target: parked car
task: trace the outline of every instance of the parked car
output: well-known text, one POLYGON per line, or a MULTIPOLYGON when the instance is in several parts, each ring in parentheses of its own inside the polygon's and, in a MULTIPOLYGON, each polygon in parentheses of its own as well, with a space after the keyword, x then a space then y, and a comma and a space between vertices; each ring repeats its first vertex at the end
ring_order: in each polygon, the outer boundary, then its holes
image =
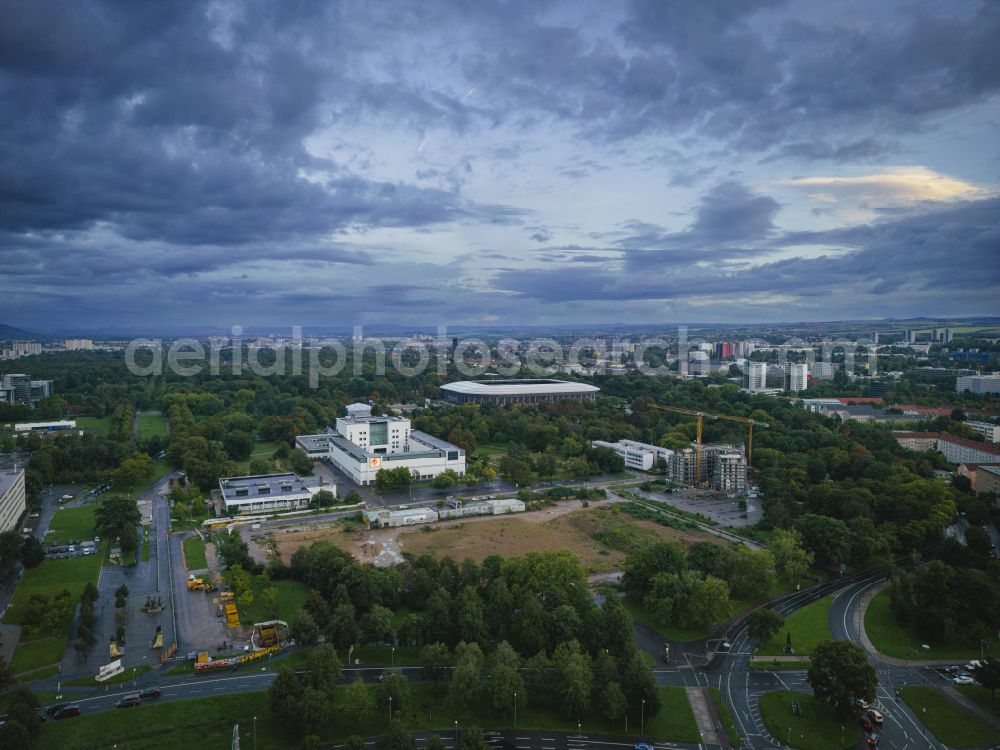
POLYGON ((877 747, 881 737, 877 734, 871 734, 867 739, 867 745, 870 747, 877 747))
POLYGON ((881 725, 883 724, 884 718, 882 714, 878 711, 873 709, 868 712, 868 717, 874 724, 881 725))
POLYGON ((141 705, 141 699, 138 693, 123 697, 117 704, 116 708, 129 708, 141 705))
POLYGON ((71 705, 60 708, 54 715, 52 719, 57 720, 72 718, 80 715, 81 709, 79 705, 71 705))
POLYGON ((976 684, 975 679, 970 675, 961 674, 953 678, 953 683, 956 685, 972 685, 976 684))
POLYGON ((864 699, 860 698, 855 700, 854 705, 856 709, 866 710, 869 706, 868 702, 864 699))
POLYGON ((145 700, 155 699, 160 698, 161 692, 159 687, 153 687, 142 690, 139 694, 140 699, 145 700))
POLYGON ((60 704, 55 704, 49 707, 45 710, 45 714, 49 717, 54 717, 59 711, 68 706, 68 704, 62 703, 58 703, 60 704))

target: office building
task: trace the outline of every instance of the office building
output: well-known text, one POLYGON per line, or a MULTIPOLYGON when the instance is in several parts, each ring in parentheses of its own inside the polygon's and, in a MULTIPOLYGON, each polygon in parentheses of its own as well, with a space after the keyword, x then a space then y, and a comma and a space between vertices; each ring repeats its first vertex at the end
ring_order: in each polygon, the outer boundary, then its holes
POLYGON ((42 399, 51 397, 53 393, 53 380, 31 380, 29 375, 18 373, 10 373, 2 376, 0 380, 0 403, 27 405, 33 405, 42 399))
POLYGON ((300 478, 291 473, 223 478, 219 480, 219 490, 225 506, 225 513, 233 515, 256 514, 266 514, 307 509, 315 492, 324 489, 336 493, 335 484, 324 487, 308 488, 300 478))
POLYGON ((809 370, 814 379, 823 380, 833 380, 835 373, 839 366, 831 362, 817 361, 810 364, 809 370))
POLYGON ((995 444, 1000 442, 1000 425, 990 422, 970 421, 966 421, 965 425, 981 435, 990 443, 995 444))
POLYGON ((656 469, 659 463, 667 470, 673 451, 658 446, 625 439, 613 443, 599 440, 591 441, 591 447, 602 447, 609 448, 623 458, 626 467, 646 471, 652 471, 656 469))
POLYGON ((87 350, 93 350, 93 341, 89 339, 64 339, 64 349, 68 351, 87 350))
POLYGON ((747 390, 751 392, 760 392, 765 390, 767 386, 767 364, 762 362, 751 362, 747 364, 747 390))
POLYGON ((19 528, 19 522, 26 509, 25 469, 15 469, 13 470, 0 470, 0 533, 19 528))
POLYGON ((791 392, 798 392, 805 391, 808 386, 809 365, 802 363, 786 363, 783 367, 784 389, 791 392))
POLYGON ((992 374, 990 375, 980 375, 964 376, 956 378, 955 393, 961 393, 968 391, 974 394, 985 394, 1000 393, 1000 374, 992 374))
POLYGON ((944 343, 950 343, 953 339, 953 332, 951 328, 947 328, 942 329, 942 334, 941 341, 944 343))
POLYGON ((423 432, 411 429, 411 422, 407 418, 395 416, 371 416, 365 405, 353 405, 356 416, 338 417, 335 428, 320 434, 297 436, 296 442, 311 458, 328 462, 339 469, 358 485, 368 485, 375 482, 378 471, 403 467, 408 468, 416 479, 431 479, 449 469, 463 477, 465 473, 465 451, 457 446, 423 432))
POLYGON ((519 379, 507 380, 457 381, 440 386, 447 400, 456 403, 494 403, 502 405, 512 405, 545 402, 554 402, 569 399, 594 399, 600 391, 598 387, 584 383, 551 379, 519 379))

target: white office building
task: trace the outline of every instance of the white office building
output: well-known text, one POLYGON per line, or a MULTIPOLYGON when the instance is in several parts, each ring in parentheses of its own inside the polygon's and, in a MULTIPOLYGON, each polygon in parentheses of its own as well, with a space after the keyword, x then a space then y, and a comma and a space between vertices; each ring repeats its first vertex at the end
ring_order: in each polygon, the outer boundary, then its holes
POLYGON ((791 392, 798 392, 805 391, 808 386, 809 365, 802 363, 786 363, 783 368, 784 382, 784 389, 791 392))
POLYGON ((26 510, 25 469, 0 470, 0 533, 18 528, 19 520, 26 510))
POLYGON ((956 378, 956 393, 962 393, 966 391, 977 394, 1000 393, 1000 374, 993 374, 989 375, 984 375, 964 376, 956 378))
POLYGON ((591 446, 595 448, 600 447, 609 448, 623 458, 626 467, 646 471, 653 471, 657 466, 658 460, 662 460, 664 468, 668 467, 673 451, 655 445, 643 443, 626 439, 622 439, 615 443, 598 440, 591 441, 591 446))
POLYGON ((465 451, 457 446, 421 431, 413 430, 409 419, 396 416, 370 417, 370 409, 364 405, 350 405, 348 409, 349 416, 336 419, 336 427, 320 434, 297 436, 296 442, 311 458, 328 462, 335 466, 358 485, 374 484, 378 470, 407 467, 417 480, 431 479, 449 469, 461 476, 465 475, 466 461, 465 451))
POLYGON ((227 513, 239 515, 244 514, 266 514, 308 509, 314 493, 322 489, 336 493, 336 485, 310 488, 298 477, 292 473, 259 475, 223 478, 219 480, 219 488, 227 513))
POLYGON ((93 341, 90 339, 64 339, 64 349, 68 351, 87 350, 93 350, 93 341))
POLYGON ((751 392, 759 392, 764 391, 767 387, 767 364, 762 362, 751 362, 747 364, 747 390, 751 392))

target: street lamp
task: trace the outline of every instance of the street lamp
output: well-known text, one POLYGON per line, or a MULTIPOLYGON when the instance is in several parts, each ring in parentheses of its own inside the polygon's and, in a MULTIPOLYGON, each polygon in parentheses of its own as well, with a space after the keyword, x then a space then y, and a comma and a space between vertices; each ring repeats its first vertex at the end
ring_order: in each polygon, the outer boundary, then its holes
POLYGON ((457 749, 458 743, 458 722, 456 719, 454 722, 454 736, 455 746, 457 749))
POLYGON ((389 707, 389 723, 391 727, 392 713, 392 694, 391 696, 390 694, 388 703, 389 707))
POLYGON ((391 649, 391 668, 394 668, 394 655, 395 647, 394 645, 391 649))
POLYGON ((517 693, 516 690, 513 694, 514 698, 514 728, 516 731, 517 723, 517 693))
POLYGON ((254 750, 256 750, 256 721, 257 717, 253 715, 253 744, 254 750))
POLYGON ((644 736, 644 713, 645 699, 642 699, 641 712, 641 721, 640 736, 644 736))
POLYGON ((578 721, 578 737, 581 736, 582 733, 581 728, 581 724, 579 720, 578 721))

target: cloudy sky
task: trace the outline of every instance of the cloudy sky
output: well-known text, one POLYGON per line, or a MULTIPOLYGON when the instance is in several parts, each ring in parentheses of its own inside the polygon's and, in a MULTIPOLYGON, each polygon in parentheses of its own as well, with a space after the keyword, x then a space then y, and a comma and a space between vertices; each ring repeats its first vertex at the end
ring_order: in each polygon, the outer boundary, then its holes
POLYGON ((36 328, 141 324, 271 325, 548 323, 808 320, 920 315, 1000 314, 1000 3, 985 0, 760 2, 654 0, 614 3, 465 0, 450 2, 132 2, 0 0, 0 322, 36 328))

